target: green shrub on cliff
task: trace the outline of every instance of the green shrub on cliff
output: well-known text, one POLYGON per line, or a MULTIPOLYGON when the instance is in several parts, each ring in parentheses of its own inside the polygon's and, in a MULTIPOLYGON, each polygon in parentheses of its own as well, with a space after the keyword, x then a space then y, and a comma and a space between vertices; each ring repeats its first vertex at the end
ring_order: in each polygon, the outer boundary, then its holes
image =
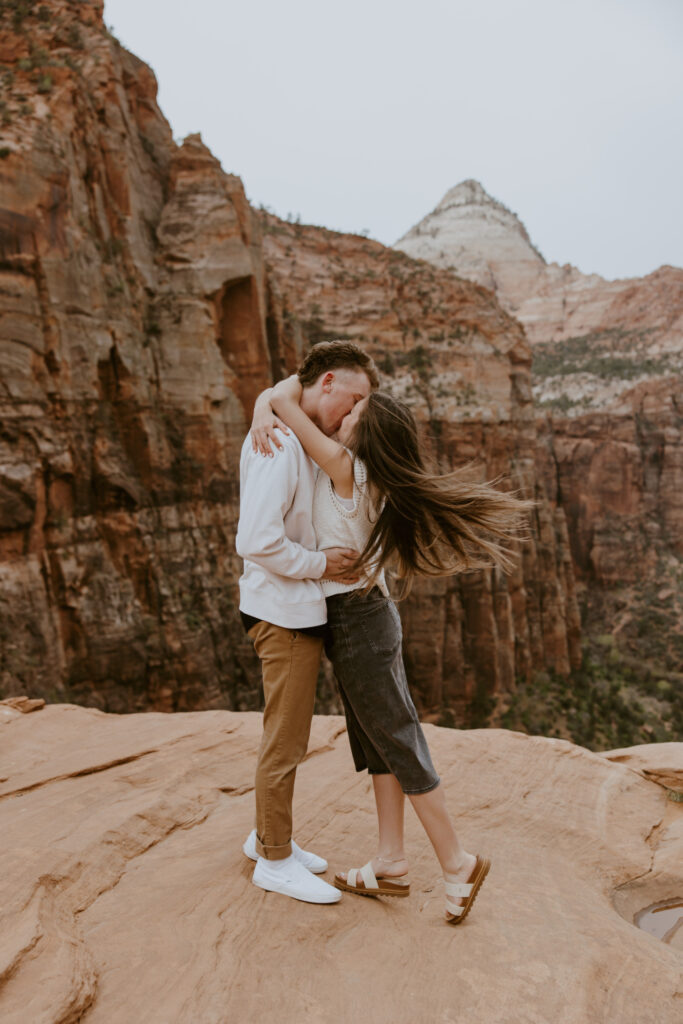
POLYGON ((679 741, 683 738, 683 681, 675 676, 664 679, 646 662, 621 651, 614 637, 604 634, 585 640, 582 668, 566 679, 550 673, 537 673, 529 682, 520 682, 498 724, 504 727, 529 733, 566 738, 589 749, 600 750, 668 740, 679 741))

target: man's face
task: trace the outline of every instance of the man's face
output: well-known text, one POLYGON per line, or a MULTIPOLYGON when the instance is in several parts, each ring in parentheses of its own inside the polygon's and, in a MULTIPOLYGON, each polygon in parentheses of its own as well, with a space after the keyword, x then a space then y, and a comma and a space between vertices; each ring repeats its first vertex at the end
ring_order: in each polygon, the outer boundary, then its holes
POLYGON ((328 437, 336 434, 345 418, 353 409, 356 404, 368 396, 371 390, 370 381, 363 370, 339 369, 324 373, 312 388, 311 403, 312 408, 305 409, 317 425, 328 437))
POLYGON ((345 417, 340 427, 336 433, 336 440, 341 444, 346 446, 351 442, 357 423, 368 404, 369 399, 366 397, 355 404, 353 408, 345 417))

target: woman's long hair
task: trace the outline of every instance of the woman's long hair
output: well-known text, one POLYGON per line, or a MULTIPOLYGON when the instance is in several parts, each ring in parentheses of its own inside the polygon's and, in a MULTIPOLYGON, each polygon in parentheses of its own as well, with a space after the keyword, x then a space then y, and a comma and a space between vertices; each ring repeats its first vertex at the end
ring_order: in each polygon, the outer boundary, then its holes
POLYGON ((410 408, 385 393, 373 392, 356 426, 350 447, 353 454, 365 463, 371 495, 379 512, 366 545, 354 567, 374 579, 382 568, 396 561, 399 576, 408 586, 415 575, 436 577, 496 565, 508 573, 513 567, 511 542, 522 537, 526 512, 535 504, 496 489, 491 483, 477 484, 465 481, 461 471, 440 475, 430 472, 425 465, 420 449, 417 425, 410 408))

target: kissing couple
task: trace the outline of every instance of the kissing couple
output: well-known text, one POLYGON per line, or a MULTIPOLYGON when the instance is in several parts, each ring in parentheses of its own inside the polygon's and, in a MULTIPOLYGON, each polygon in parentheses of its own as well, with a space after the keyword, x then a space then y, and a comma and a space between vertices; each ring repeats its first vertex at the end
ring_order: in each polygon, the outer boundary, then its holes
POLYGON ((407 588, 415 576, 443 576, 494 565, 511 568, 510 543, 518 536, 524 513, 532 504, 487 484, 466 483, 458 473, 434 474, 424 462, 415 419, 407 406, 379 390, 378 372, 371 358, 354 343, 339 341, 318 344, 310 350, 296 375, 263 392, 256 401, 252 428, 242 447, 240 467, 240 513, 236 547, 245 564, 240 583, 240 616, 261 662, 265 707, 255 783, 256 820, 242 850, 256 863, 252 883, 261 888, 311 903, 335 903, 344 893, 408 897, 410 890, 404 842, 404 803, 407 795, 435 851, 445 881, 445 918, 454 925, 464 920, 489 870, 490 860, 466 851, 456 833, 405 678, 400 617, 387 589, 385 570, 393 563, 407 588), (354 766, 372 777, 378 824, 377 850, 365 866, 336 873, 333 886, 318 877, 328 866, 324 858, 300 848, 292 838, 292 803, 296 769, 306 755, 323 646, 332 665, 343 704, 354 766))

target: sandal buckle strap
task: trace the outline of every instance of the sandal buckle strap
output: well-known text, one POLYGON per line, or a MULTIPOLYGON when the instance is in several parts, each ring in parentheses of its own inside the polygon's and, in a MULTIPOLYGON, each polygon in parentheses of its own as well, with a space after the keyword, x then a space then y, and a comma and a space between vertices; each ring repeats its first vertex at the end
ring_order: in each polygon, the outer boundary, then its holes
POLYGON ((378 888, 378 883, 372 867, 372 862, 369 862, 361 868, 360 871, 361 878, 367 890, 368 889, 374 889, 378 888))
POLYGON ((457 883, 445 882, 445 890, 447 895, 456 898, 466 898, 470 896, 474 887, 474 883, 457 883))

